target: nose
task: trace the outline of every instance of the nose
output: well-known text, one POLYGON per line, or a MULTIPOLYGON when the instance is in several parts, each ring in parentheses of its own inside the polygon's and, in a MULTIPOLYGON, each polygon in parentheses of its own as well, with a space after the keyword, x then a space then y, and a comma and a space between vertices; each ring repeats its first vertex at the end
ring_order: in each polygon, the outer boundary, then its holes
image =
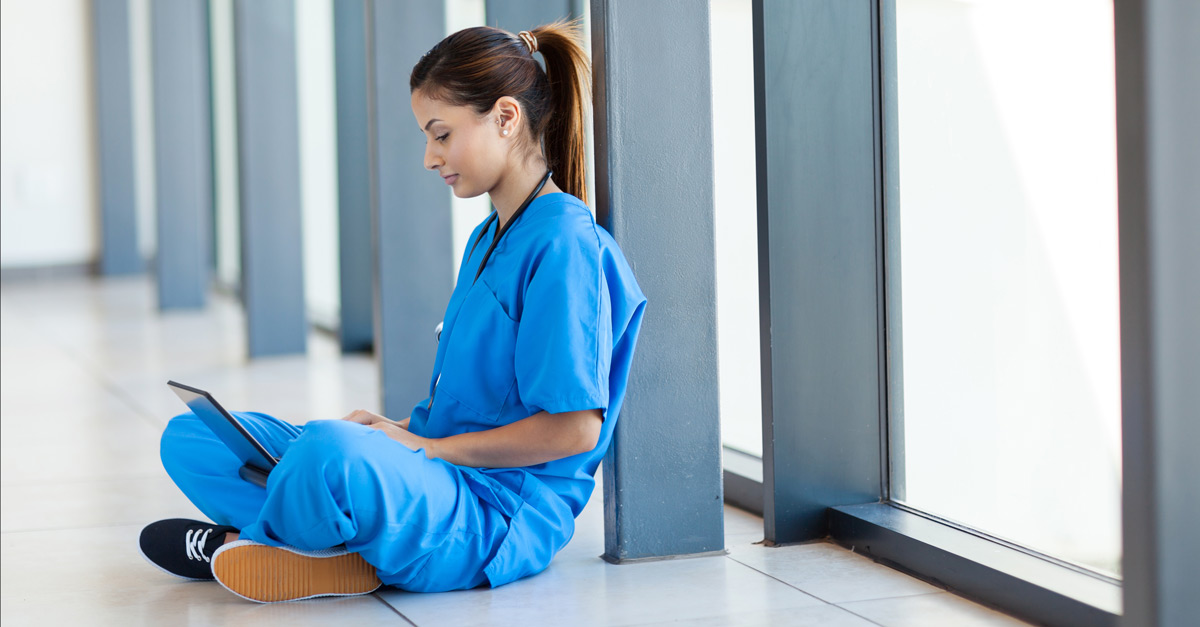
POLYGON ((444 163, 438 154, 436 154, 436 146, 434 142, 427 142, 426 144, 424 156, 424 167, 428 170, 436 170, 444 163))

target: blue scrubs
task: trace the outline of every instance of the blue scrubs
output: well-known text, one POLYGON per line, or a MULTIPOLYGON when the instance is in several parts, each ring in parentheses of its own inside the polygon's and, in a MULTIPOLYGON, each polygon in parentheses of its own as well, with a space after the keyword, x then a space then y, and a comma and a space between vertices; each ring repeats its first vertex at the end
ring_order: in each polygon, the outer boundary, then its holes
POLYGON ((506 469, 460 467, 409 449, 371 428, 344 421, 313 421, 301 428, 260 413, 237 413, 241 420, 281 461, 263 490, 238 478, 238 459, 194 416, 188 412, 171 420, 162 438, 163 465, 180 488, 212 521, 240 528, 243 539, 314 550, 344 544, 374 565, 384 583, 412 591, 436 591, 501 585, 541 571, 573 535, 574 523, 594 488, 594 473, 609 445, 626 391, 629 370, 646 302, 621 251, 580 200, 566 194, 548 194, 534 200, 498 244, 478 280, 473 281, 496 228, 495 220, 475 228, 470 245, 487 225, 481 244, 465 251, 456 287, 450 299, 430 381, 430 395, 411 412, 410 431, 432 439, 498 427, 538 413, 601 409, 605 417, 598 445, 590 452, 530 467, 506 469))

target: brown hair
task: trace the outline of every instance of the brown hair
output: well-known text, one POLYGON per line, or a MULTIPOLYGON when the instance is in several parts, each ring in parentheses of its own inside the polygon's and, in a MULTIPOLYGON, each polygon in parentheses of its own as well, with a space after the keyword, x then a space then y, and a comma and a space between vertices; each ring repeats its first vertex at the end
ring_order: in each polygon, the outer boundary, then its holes
POLYGON ((532 142, 528 149, 532 155, 539 145, 544 145, 547 165, 554 173, 553 179, 560 188, 586 202, 586 182, 585 141, 587 104, 590 100, 590 71, 588 58, 580 43, 581 27, 578 21, 559 21, 529 30, 545 64, 544 72, 523 39, 504 30, 482 26, 465 29, 448 36, 421 57, 410 75, 410 92, 421 90, 429 97, 458 106, 469 106, 481 115, 490 111, 500 97, 509 96, 518 101, 527 120, 532 142))

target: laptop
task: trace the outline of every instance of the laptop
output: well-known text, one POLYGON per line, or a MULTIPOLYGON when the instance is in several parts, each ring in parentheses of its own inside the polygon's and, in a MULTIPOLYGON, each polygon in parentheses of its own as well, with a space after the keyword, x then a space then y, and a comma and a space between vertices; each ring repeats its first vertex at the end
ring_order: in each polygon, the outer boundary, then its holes
POLYGON ((259 441, 254 438, 234 416, 223 408, 208 392, 173 381, 168 381, 168 385, 196 416, 200 418, 229 448, 243 463, 238 475, 250 483, 265 487, 267 482, 267 476, 279 461, 259 441))

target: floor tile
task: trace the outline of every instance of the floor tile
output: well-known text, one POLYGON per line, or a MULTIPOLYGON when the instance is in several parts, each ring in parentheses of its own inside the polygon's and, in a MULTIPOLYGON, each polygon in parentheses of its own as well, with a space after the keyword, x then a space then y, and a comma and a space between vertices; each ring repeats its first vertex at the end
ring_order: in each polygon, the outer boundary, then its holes
POLYGON ((942 591, 935 587, 892 569, 877 564, 871 560, 832 543, 819 542, 809 544, 779 547, 767 547, 760 545, 739 545, 730 548, 730 557, 738 561, 830 603, 844 603, 853 601, 923 594, 942 591))
POLYGON ((24 625, 161 625, 165 624, 240 625, 404 625, 405 621, 374 595, 347 599, 319 599, 286 604, 260 605, 238 598, 212 582, 189 582, 166 575, 144 561, 137 550, 136 539, 140 526, 127 526, 2 534, 3 559, 0 574, 3 602, 0 619, 6 627, 24 625))
POLYGON ((845 603, 841 607, 885 627, 1003 627, 1025 625, 1026 623, 949 593, 941 592, 931 594, 845 603))
MULTIPOLYGON (((603 491, 599 484, 576 524, 575 536, 544 573, 493 590, 481 589, 433 595, 417 595, 391 589, 380 596, 419 625, 628 625, 698 621, 702 624, 771 624, 769 618, 801 609, 813 616, 846 622, 814 622, 810 624, 859 625, 867 623, 723 556, 618 565, 608 564, 599 557, 604 550, 603 491)), ((761 524, 761 518, 737 511, 741 524, 761 524)))
POLYGON ((164 472, 161 476, 108 480, 33 482, 0 486, 0 531, 11 532, 136 524, 143 525, 158 519, 178 517, 204 519, 202 515, 173 484, 164 472))
POLYGON ((733 544, 752 544, 761 541, 764 537, 764 530, 762 517, 730 505, 726 505, 724 509, 725 515, 725 534, 727 542, 727 547, 733 544))
POLYGON ((546 572, 496 589, 480 589, 433 595, 410 594, 399 591, 381 592, 381 597, 419 625, 529 625, 552 624, 575 625, 630 625, 670 621, 680 621, 824 605, 821 601, 722 556, 619 565, 611 565, 599 559, 560 555, 546 572))
POLYGON ((158 453, 160 430, 133 416, 118 420, 102 421, 86 414, 51 418, 45 416, 27 418, 19 427, 10 425, 12 414, 7 418, 0 438, 20 445, 6 447, 0 462, 4 487, 26 482, 41 484, 54 480, 77 481, 164 476, 158 453))
MULTIPOLYGON (((300 425, 314 419, 338 419, 357 409, 380 411, 378 374, 372 358, 355 355, 329 365, 304 356, 277 357, 234 366, 189 365, 157 372, 124 373, 113 376, 113 385, 127 397, 136 399, 140 407, 163 423, 185 408, 165 384, 170 379, 209 391, 226 409, 260 411, 300 425)), ((333 341, 324 337, 321 342, 333 341)))
POLYGON ((86 405, 90 399, 109 392, 103 382, 76 360, 62 352, 45 348, 39 349, 6 349, 0 352, 0 366, 5 374, 0 382, 0 392, 3 396, 3 406, 7 409, 21 398, 36 402, 45 407, 86 405))
POLYGON ((827 604, 809 607, 719 615, 699 618, 639 624, 640 627, 675 625, 686 625, 690 627, 783 627, 872 627, 876 624, 836 606, 827 604))

